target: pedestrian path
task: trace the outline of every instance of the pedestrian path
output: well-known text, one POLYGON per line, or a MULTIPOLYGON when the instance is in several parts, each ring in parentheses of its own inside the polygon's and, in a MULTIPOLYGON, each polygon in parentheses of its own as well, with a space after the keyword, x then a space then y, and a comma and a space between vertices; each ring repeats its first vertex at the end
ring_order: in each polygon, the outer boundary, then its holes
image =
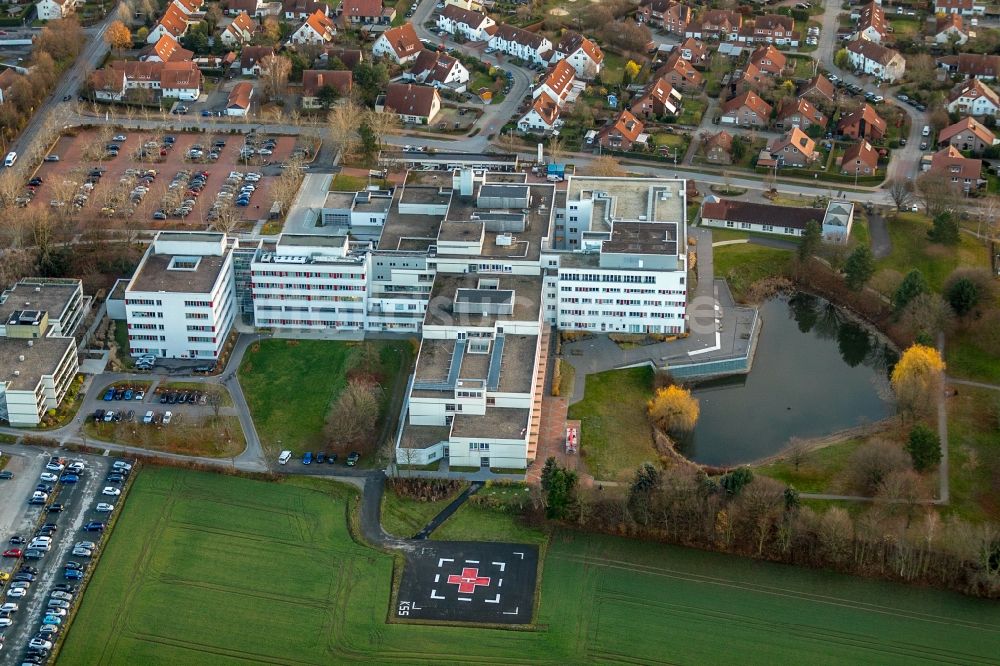
POLYGON ((412 537, 415 540, 425 540, 442 524, 452 515, 457 511, 459 507, 467 501, 469 497, 477 492, 484 486, 483 482, 473 482, 454 500, 438 514, 423 528, 418 533, 412 537))

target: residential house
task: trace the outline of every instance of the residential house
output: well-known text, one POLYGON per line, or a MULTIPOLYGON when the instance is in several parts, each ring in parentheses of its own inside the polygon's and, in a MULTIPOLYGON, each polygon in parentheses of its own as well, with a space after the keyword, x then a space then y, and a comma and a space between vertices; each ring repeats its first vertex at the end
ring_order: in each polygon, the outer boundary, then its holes
POLYGON ((300 21, 304 20, 317 11, 321 11, 325 15, 329 16, 329 6, 325 3, 319 0, 283 0, 282 5, 282 15, 285 21, 300 21))
POLYGON ((467 40, 479 42, 489 40, 488 30, 496 25, 495 21, 484 13, 468 10, 458 6, 449 4, 438 14, 437 27, 444 32, 454 35, 460 35, 467 40))
POLYGON ((986 182, 982 177, 982 160, 973 158, 966 158, 954 147, 950 145, 932 155, 929 173, 943 174, 947 178, 954 189, 966 192, 978 189, 986 182))
POLYGON ((1000 144, 1000 141, 990 129, 986 128, 983 124, 971 117, 967 117, 941 130, 938 135, 937 141, 938 145, 949 145, 963 152, 970 152, 974 154, 980 154, 988 148, 1000 144))
POLYGON ((200 69, 192 62, 169 62, 162 64, 162 69, 160 75, 160 92, 163 97, 170 98, 175 98, 182 101, 196 101, 202 93, 202 75, 200 69))
POLYGON ((822 104, 833 103, 835 96, 835 87, 823 74, 818 74, 801 86, 798 91, 798 95, 808 99, 815 104, 822 104))
POLYGON ((637 145, 644 145, 648 139, 648 135, 643 134, 644 124, 628 110, 621 110, 611 123, 598 131, 597 142, 605 148, 626 151, 630 151, 637 145))
POLYGON ((78 4, 78 0, 39 0, 36 4, 36 13, 38 19, 44 21, 60 19, 70 15, 75 11, 78 4))
POLYGON ((532 93, 533 98, 546 94, 553 99, 562 107, 569 100, 574 90, 575 70, 567 61, 561 60, 554 65, 545 78, 534 89, 532 93))
POLYGON ((541 94, 535 98, 530 108, 518 121, 518 129, 523 132, 548 133, 558 129, 564 123, 560 118, 560 104, 547 94, 541 94))
POLYGON ((770 205, 730 199, 720 199, 714 196, 706 196, 701 209, 701 224, 708 227, 727 228, 755 232, 770 233, 793 236, 802 236, 809 221, 821 225, 825 215, 814 208, 770 205))
POLYGON ((384 22, 384 11, 382 0, 344 0, 339 8, 345 25, 354 25, 352 26, 379 24, 384 22))
POLYGON ((204 9, 204 0, 172 0, 172 4, 176 5, 186 16, 191 17, 202 14, 204 9))
MULTIPOLYGON (((769 85, 773 80, 772 76, 763 71, 754 62, 748 62, 743 69, 732 73, 728 80, 728 92, 725 97, 730 97, 735 96, 749 90, 759 90, 762 85, 769 85)), ((723 83, 727 83, 726 78, 723 83)))
POLYGON ((636 13, 636 20, 651 26, 662 29, 666 32, 674 34, 683 35, 694 16, 694 12, 692 8, 675 0, 643 0, 636 13))
POLYGON ((486 2, 482 2, 479 0, 445 0, 445 9, 449 6, 455 6, 468 11, 485 12, 487 2, 492 8, 493 4, 492 0, 486 0, 486 2))
POLYGON ((967 78, 975 78, 986 81, 995 80, 1000 76, 1000 55, 961 53, 956 55, 944 56, 937 59, 938 66, 953 74, 959 74, 967 78))
POLYGON ((225 114, 229 116, 244 117, 248 114, 254 92, 254 86, 249 82, 243 81, 236 84, 229 95, 225 109, 225 114))
POLYGON ((933 38, 936 43, 941 44, 950 44, 961 45, 966 43, 970 37, 970 31, 964 27, 964 22, 961 14, 955 13, 939 17, 936 20, 933 38))
POLYGON ((880 141, 885 135, 887 128, 886 121, 877 114, 872 106, 866 103, 859 108, 852 112, 842 116, 837 125, 837 134, 855 139, 865 139, 872 142, 880 141))
POLYGON ((257 28, 256 22, 246 13, 241 13, 235 17, 231 23, 222 30, 220 37, 221 42, 231 48, 241 46, 250 42, 257 28))
POLYGON ((372 48, 372 56, 377 57, 386 57, 401 65, 413 62, 424 48, 411 23, 406 23, 400 26, 391 28, 383 32, 376 40, 372 48))
POLYGON ((935 14, 949 14, 956 13, 965 16, 981 16, 985 14, 986 7, 985 3, 974 0, 934 0, 934 10, 935 14))
POLYGON ((743 14, 730 10, 714 9, 704 11, 698 18, 690 23, 684 33, 685 37, 693 37, 701 40, 712 39, 727 41, 736 41, 743 24, 743 14))
POLYGON ((795 20, 788 16, 773 14, 767 14, 756 18, 753 22, 743 25, 738 32, 737 40, 748 44, 757 43, 770 43, 797 47, 799 43, 798 36, 795 30, 795 20))
POLYGON ((648 84, 640 95, 633 99, 629 109, 636 116, 646 119, 668 116, 677 116, 681 112, 682 94, 665 79, 659 78, 648 84))
POLYGON ((318 60, 324 63, 328 63, 332 59, 340 60, 346 70, 353 70, 359 63, 363 62, 363 52, 359 49, 350 49, 341 47, 327 46, 319 56, 318 60))
POLYGON ((408 75, 420 83, 438 88, 447 88, 457 92, 464 92, 471 77, 467 68, 457 59, 445 53, 434 50, 424 49, 420 53, 409 71, 408 75))
POLYGON ((275 55, 275 51, 273 47, 267 46, 245 46, 241 52, 239 65, 242 75, 256 77, 260 76, 262 70, 261 61, 266 57, 275 55))
POLYGON ((322 45, 331 41, 336 35, 337 30, 334 22, 323 11, 317 10, 307 18, 304 23, 289 37, 288 44, 307 44, 322 45))
POLYGON ((427 125, 433 122, 441 107, 441 98, 437 89, 433 87, 406 83, 389 83, 385 96, 380 98, 376 105, 376 111, 396 113, 404 123, 421 124, 427 125))
POLYGON ((191 60, 193 57, 193 51, 182 48, 177 40, 169 34, 164 34, 156 43, 146 48, 140 58, 141 60, 165 62, 178 62, 191 60))
POLYGON ((723 124, 727 124, 748 127, 766 127, 769 123, 772 107, 753 91, 749 90, 723 103, 721 107, 722 113, 719 120, 723 124))
POLYGON ((717 133, 709 137, 703 144, 704 153, 706 161, 713 164, 726 165, 732 164, 733 160, 732 150, 733 144, 733 136, 724 130, 722 130, 717 133))
POLYGON ((673 53, 656 73, 657 78, 666 79, 672 86, 686 92, 699 92, 704 85, 704 79, 701 73, 688 61, 683 58, 680 53, 673 53))
POLYGON ((167 7, 163 15, 157 24, 149 33, 147 37, 147 43, 151 44, 155 44, 163 35, 168 34, 177 40, 184 35, 188 29, 189 23, 188 15, 175 3, 171 3, 167 7))
POLYGON ((841 160, 841 174, 853 176, 871 176, 876 174, 879 159, 878 152, 868 141, 862 140, 848 146, 845 150, 841 160))
POLYGON ((495 30, 488 42, 489 47, 525 61, 548 65, 554 47, 549 40, 542 35, 506 24, 496 24, 495 30))
POLYGON ((884 11, 880 4, 873 2, 861 8, 855 32, 852 35, 852 39, 862 39, 877 43, 881 43, 885 39, 888 34, 888 28, 889 24, 885 17, 884 11))
POLYGON ((946 105, 947 110, 951 113, 956 113, 961 115, 982 116, 991 116, 996 117, 1000 109, 1000 98, 994 90, 978 79, 972 79, 957 87, 948 98, 946 105))
POLYGON ((709 51, 705 44, 699 40, 694 38, 686 38, 681 44, 676 47, 675 51, 681 55, 684 59, 689 61, 693 65, 698 66, 707 64, 709 59, 709 51))
POLYGON ((348 98, 351 92, 353 81, 352 72, 343 70, 303 70, 302 108, 313 109, 321 108, 323 105, 319 98, 321 89, 328 87, 336 91, 338 98, 348 98))
POLYGON ((251 17, 256 18, 263 16, 266 3, 265 0, 226 0, 225 14, 231 16, 235 16, 241 13, 245 13, 251 17))
POLYGON ((20 75, 15 70, 8 68, 0 70, 0 104, 5 103, 9 91, 20 75))
POLYGON ((815 147, 815 142, 798 127, 793 127, 782 136, 774 139, 769 144, 768 149, 771 154, 778 162, 779 166, 804 167, 816 160, 819 155, 815 147))
POLYGON ((876 43, 863 39, 855 39, 847 44, 846 49, 850 66, 857 71, 872 75, 880 80, 892 83, 902 78, 905 72, 905 60, 899 52, 876 43))
POLYGON ((587 81, 595 79, 601 72, 604 60, 604 54, 596 43, 579 33, 571 31, 566 31, 556 47, 553 56, 553 60, 565 61, 572 66, 578 79, 587 81))
POLYGON ((196 101, 201 94, 202 76, 197 66, 191 61, 165 63, 156 61, 115 61, 104 68, 93 73, 91 78, 96 98, 105 101, 120 101, 126 98, 129 91, 145 89, 157 92, 164 98, 173 98, 183 101, 196 101))
POLYGON ((787 57, 770 44, 759 47, 752 52, 749 59, 749 63, 756 65, 760 70, 772 76, 779 76, 787 65, 787 57))
POLYGON ((828 120, 826 116, 821 112, 808 100, 801 98, 785 98, 778 107, 775 125, 778 128, 798 127, 807 132, 811 127, 816 126, 822 129, 826 127, 828 120))

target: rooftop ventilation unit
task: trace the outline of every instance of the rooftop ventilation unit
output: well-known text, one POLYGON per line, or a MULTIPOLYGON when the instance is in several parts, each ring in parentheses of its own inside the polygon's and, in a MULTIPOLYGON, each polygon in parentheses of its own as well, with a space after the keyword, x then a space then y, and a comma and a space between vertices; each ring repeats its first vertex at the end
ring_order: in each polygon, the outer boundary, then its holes
POLYGON ((511 246, 514 240, 512 234, 498 234, 496 237, 496 246, 511 246))

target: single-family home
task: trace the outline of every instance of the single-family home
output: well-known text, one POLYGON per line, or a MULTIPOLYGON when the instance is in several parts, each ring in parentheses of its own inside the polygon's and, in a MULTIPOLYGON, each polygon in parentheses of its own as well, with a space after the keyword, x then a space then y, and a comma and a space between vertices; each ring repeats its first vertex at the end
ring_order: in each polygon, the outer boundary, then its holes
POLYGON ((487 2, 492 7, 494 3, 490 0, 486 0, 486 2, 478 0, 444 0, 445 8, 449 6, 456 6, 465 10, 481 12, 485 11, 487 2))
POLYGON ((683 35, 686 31, 694 16, 694 10, 689 6, 681 3, 676 0, 643 0, 636 13, 636 20, 654 27, 658 27, 669 33, 683 35))
POLYGON ((978 189, 986 182, 982 177, 982 160, 973 158, 966 158, 954 147, 950 145, 932 155, 929 172, 944 175, 948 180, 954 189, 967 192, 978 189))
POLYGON ((303 108, 312 109, 320 108, 324 105, 320 100, 320 91, 324 88, 329 88, 336 92, 338 98, 348 98, 351 92, 353 83, 353 76, 351 71, 341 70, 303 70, 303 81, 302 104, 303 108))
POLYGON ((795 30, 795 20, 789 16, 774 14, 767 14, 758 17, 751 22, 743 25, 738 32, 737 40, 744 43, 770 43, 795 47, 799 44, 798 36, 795 30))
POLYGON ((272 56, 276 53, 273 47, 265 46, 245 46, 241 52, 239 65, 242 75, 258 77, 262 73, 261 61, 268 56, 272 56))
POLYGON ((604 60, 604 54, 598 45, 593 41, 577 32, 567 30, 556 46, 553 56, 553 60, 565 61, 571 65, 575 71, 576 78, 586 81, 594 80, 601 72, 604 60))
POLYGON ((182 48, 177 40, 169 34, 164 34, 156 43, 145 48, 139 60, 166 62, 174 62, 187 61, 193 58, 193 51, 182 48))
POLYGON ((282 5, 282 15, 285 21, 300 21, 304 20, 317 11, 321 11, 325 15, 329 16, 329 6, 325 3, 319 0, 283 0, 282 5))
POLYGON ((938 66, 953 74, 959 74, 969 78, 975 78, 988 81, 997 79, 1000 74, 1000 55, 996 55, 965 53, 961 53, 956 55, 944 56, 937 59, 938 66))
POLYGON ((743 24, 743 14, 732 10, 713 9, 705 11, 687 26, 684 33, 685 37, 693 37, 701 40, 714 39, 725 41, 736 41, 743 24))
POLYGON ((732 164, 733 160, 732 150, 733 144, 733 136, 723 129, 707 138, 703 143, 704 155, 707 162, 714 164, 727 165, 732 164))
POLYGON ((726 97, 732 97, 742 93, 748 90, 760 90, 762 86, 769 86, 773 81, 772 76, 761 70, 757 65, 752 62, 748 62, 743 69, 732 73, 728 80, 722 81, 728 85, 728 89, 723 90, 726 97))
POLYGON ((720 123, 725 124, 748 127, 766 127, 769 123, 772 107, 755 92, 750 89, 723 103, 721 107, 722 114, 720 118, 720 123))
POLYGON ((422 49, 408 73, 410 77, 420 83, 433 86, 440 89, 447 88, 456 92, 465 92, 466 86, 471 77, 467 68, 457 59, 446 53, 435 50, 422 49))
POLYGON ((795 236, 802 236, 809 221, 821 226, 825 214, 814 208, 770 205, 730 199, 720 199, 714 196, 705 196, 701 212, 701 225, 711 227, 737 229, 749 231, 795 236))
POLYGON ((787 65, 787 57, 771 44, 767 44, 756 48, 751 54, 748 62, 753 64, 762 71, 772 76, 779 76, 787 65))
POLYGON ((664 78, 658 78, 647 85, 643 92, 632 100, 630 107, 631 112, 638 117, 646 119, 679 115, 683 98, 681 93, 664 78))
POLYGON ((780 137, 774 139, 768 144, 768 149, 771 154, 778 162, 779 166, 804 167, 816 160, 819 154, 816 150, 814 140, 797 127, 793 127, 780 137))
POLYGON ((475 11, 471 11, 455 5, 448 5, 438 14, 437 26, 441 31, 454 35, 460 35, 470 41, 486 41, 490 38, 487 30, 496 25, 495 21, 486 14, 475 11))
POLYGON ((356 26, 361 25, 370 25, 383 23, 385 14, 382 0, 344 0, 341 5, 339 10, 343 19, 345 26, 350 25, 356 26))
POLYGON ((172 4, 176 5, 185 15, 191 17, 197 14, 203 14, 204 10, 204 0, 172 0, 172 4))
POLYGON ((894 82, 902 78, 905 72, 905 60, 899 52, 876 43, 865 39, 855 39, 847 44, 846 49, 850 66, 857 71, 871 75, 883 81, 894 82))
POLYGON ((952 44, 961 45, 966 43, 970 37, 970 31, 965 28, 962 15, 955 13, 937 17, 933 37, 935 42, 939 44, 952 44))
POLYGON ((985 14, 986 7, 985 3, 974 0, 934 0, 934 10, 935 14, 942 14, 957 13, 966 16, 981 16, 985 14))
POLYGON ((856 139, 865 139, 871 142, 880 141, 885 135, 887 128, 887 122, 879 116, 871 105, 866 103, 854 111, 842 116, 837 125, 837 133, 845 137, 856 139))
POLYGON ((841 174, 853 176, 871 176, 876 174, 878 163, 878 152, 867 140, 861 140, 848 146, 845 150, 841 160, 841 174))
POLYGON ((991 116, 996 117, 1000 109, 1000 98, 994 90, 978 79, 972 79, 960 85, 949 95, 946 105, 947 110, 951 113, 956 113, 961 115, 982 116, 991 116))
POLYGON ((798 127, 805 131, 814 126, 825 128, 828 121, 827 117, 821 112, 807 99, 799 97, 800 98, 786 98, 778 105, 775 127, 782 129, 793 127, 798 127))
POLYGON ((495 30, 488 42, 489 47, 525 61, 544 65, 548 64, 552 54, 553 46, 547 38, 540 34, 532 32, 506 24, 496 24, 495 30))
POLYGON ((808 99, 815 104, 822 104, 833 103, 835 96, 835 87, 823 74, 817 74, 812 78, 801 86, 798 91, 798 95, 808 99))
POLYGON ((163 35, 168 34, 177 40, 185 34, 189 26, 189 22, 188 15, 178 7, 176 3, 170 3, 167 7, 163 15, 158 23, 149 33, 147 37, 147 43, 151 44, 155 44, 163 35))
POLYGON ((970 152, 974 154, 980 154, 988 148, 1000 144, 1000 141, 991 130, 972 117, 967 117, 941 130, 938 135, 937 141, 938 145, 949 145, 963 152, 970 152))
POLYGON ((331 41, 336 35, 337 30, 334 22, 323 11, 317 10, 306 19, 303 24, 289 37, 288 44, 307 44, 322 45, 331 41))
POLYGON ((884 11, 881 5, 874 2, 872 2, 859 9, 859 16, 855 32, 852 35, 852 39, 863 39, 877 43, 881 43, 887 37, 889 24, 885 17, 884 11))
POLYGON ((328 63, 332 60, 339 60, 347 70, 352 70, 360 63, 364 61, 363 52, 359 49, 352 49, 336 46, 327 46, 318 57, 317 60, 323 63, 328 63))
POLYGON ((609 124, 598 131, 597 142, 605 148, 626 151, 630 151, 637 145, 647 143, 648 135, 643 134, 644 124, 628 110, 622 110, 609 124))
POLYGON ((685 59, 697 66, 707 64, 709 59, 709 51, 705 44, 701 41, 692 37, 688 37, 674 49, 685 59))
POLYGON ((220 39, 222 43, 231 48, 245 45, 251 41, 257 28, 256 22, 246 13, 240 13, 234 18, 232 22, 223 29, 220 35, 220 39))
POLYGON ((243 81, 236 84, 229 95, 225 109, 225 114, 229 116, 244 117, 248 114, 254 92, 254 86, 249 82, 243 81))
POLYGON ((665 79, 674 87, 686 92, 697 92, 701 90, 704 84, 704 77, 691 63, 683 58, 680 53, 673 53, 668 58, 666 62, 656 73, 656 77, 665 79))
POLYGON ((545 78, 535 88, 532 93, 533 98, 546 94, 553 99, 561 106, 570 101, 570 97, 573 92, 573 85, 575 78, 575 70, 567 61, 561 60, 552 67, 545 78))
POLYGON ((77 0, 39 0, 35 6, 37 18, 42 21, 55 20, 66 17, 74 12, 78 4, 83 4, 77 0))
POLYGON ((376 111, 396 113, 404 123, 419 124, 427 125, 433 122, 441 107, 441 98, 437 89, 433 87, 407 83, 389 83, 386 94, 380 97, 376 104, 376 111))
POLYGON ((265 7, 267 3, 265 0, 226 0, 225 7, 225 15, 234 16, 246 12, 250 17, 256 18, 264 15, 265 7))
POLYGON ((518 129, 523 132, 548 133, 557 129, 564 123, 560 118, 560 105, 547 94, 541 94, 534 99, 530 108, 518 121, 518 129))
POLYGON ((377 57, 386 57, 401 65, 413 62, 424 48, 411 23, 407 23, 386 30, 376 39, 372 49, 372 56, 377 57))

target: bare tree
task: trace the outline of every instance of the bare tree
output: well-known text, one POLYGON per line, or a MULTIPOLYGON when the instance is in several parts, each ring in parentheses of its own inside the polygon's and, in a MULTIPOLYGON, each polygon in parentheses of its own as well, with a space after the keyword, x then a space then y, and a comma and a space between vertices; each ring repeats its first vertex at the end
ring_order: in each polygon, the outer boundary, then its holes
POLYGON ((234 204, 232 200, 223 200, 222 205, 216 209, 216 218, 213 222, 212 225, 215 230, 223 233, 230 234, 237 229, 238 226, 243 220, 242 214, 234 204))
POLYGON ((896 207, 899 211, 909 208, 913 197, 913 191, 912 182, 908 180, 900 178, 896 178, 889 183, 888 188, 888 192, 896 207))
POLYGON ((916 190, 928 215, 934 217, 948 210, 954 202, 954 194, 950 183, 946 175, 936 172, 926 172, 918 177, 916 184, 916 190))
POLYGON ((800 467, 806 460, 809 450, 805 442, 797 437, 792 437, 788 448, 786 449, 785 456, 787 460, 793 467, 796 472, 800 467))
POLYGON ((381 389, 377 384, 356 380, 350 380, 337 399, 328 416, 324 431, 326 438, 332 442, 342 442, 349 446, 368 451, 374 443, 373 437, 380 410, 381 389))
POLYGON ((385 137, 390 134, 395 130, 399 128, 400 123, 398 115, 391 113, 368 111, 365 115, 365 121, 377 140, 380 150, 383 146, 385 137))
POLYGON ((327 117, 327 129, 330 139, 339 149, 344 157, 350 155, 359 140, 357 130, 358 120, 361 116, 361 109, 354 102, 347 102, 330 110, 327 117))
POLYGON ((628 174, 621 166, 617 159, 611 156, 600 156, 593 159, 590 164, 583 167, 580 170, 582 174, 587 175, 609 177, 623 177, 628 174))
POLYGON ((281 96, 286 89, 292 65, 289 58, 278 55, 269 55, 260 60, 261 72, 259 79, 261 86, 261 92, 265 100, 269 101, 281 96))

